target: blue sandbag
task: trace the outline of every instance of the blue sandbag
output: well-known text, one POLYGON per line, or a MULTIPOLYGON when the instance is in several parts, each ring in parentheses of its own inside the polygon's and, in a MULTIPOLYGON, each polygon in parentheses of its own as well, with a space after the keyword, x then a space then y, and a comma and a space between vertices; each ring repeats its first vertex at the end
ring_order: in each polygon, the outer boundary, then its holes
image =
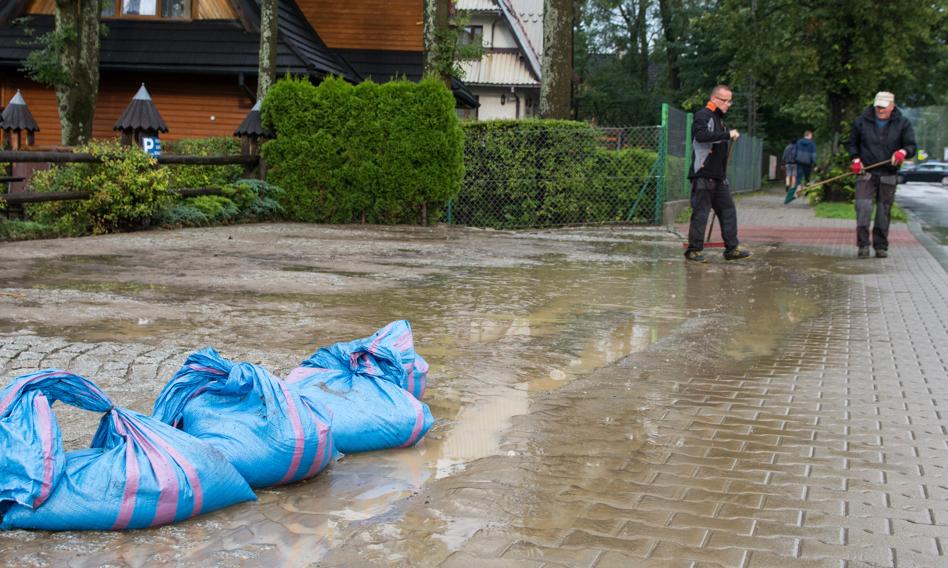
POLYGON ((320 402, 330 409, 333 415, 332 428, 334 441, 341 452, 347 453, 412 446, 422 438, 434 423, 429 407, 417 399, 406 387, 424 393, 428 364, 413 350, 411 331, 407 321, 401 320, 387 325, 369 338, 339 343, 320 349, 291 373, 286 380, 306 399, 320 402))
POLYGON ((250 487, 223 455, 202 441, 137 412, 115 407, 109 397, 90 381, 80 376, 56 369, 49 369, 18 377, 0 393, 0 529, 89 530, 115 530, 151 527, 185 519, 244 501, 257 499, 250 487), (64 452, 58 423, 51 407, 57 400, 89 411, 105 413, 88 449, 64 452))
POLYGON ((253 487, 265 487, 299 481, 314 476, 325 468, 336 455, 330 430, 331 416, 317 401, 306 401, 261 367, 248 363, 234 363, 224 358, 212 348, 206 348, 189 356, 182 367, 163 389, 154 406, 154 416, 163 422, 177 427, 219 449, 253 487))
POLYGON ((433 424, 434 420, 427 404, 419 401, 407 391, 394 384, 376 377, 360 375, 346 370, 298 367, 285 380, 305 399, 323 404, 331 410, 333 439, 340 452, 349 453, 412 446, 424 436, 433 424))
POLYGON ((412 330, 408 321, 398 320, 390 323, 369 337, 347 342, 337 343, 327 348, 320 349, 300 365, 316 368, 348 370, 358 375, 377 378, 389 381, 406 390, 419 400, 423 398, 426 387, 429 365, 414 349, 412 330))

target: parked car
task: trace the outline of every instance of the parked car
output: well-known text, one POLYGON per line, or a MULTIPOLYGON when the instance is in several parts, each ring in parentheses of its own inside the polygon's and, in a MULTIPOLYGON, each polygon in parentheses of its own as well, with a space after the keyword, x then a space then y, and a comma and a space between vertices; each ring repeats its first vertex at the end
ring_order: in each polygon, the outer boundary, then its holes
POLYGON ((899 171, 898 178, 898 183, 915 182, 940 182, 945 185, 948 185, 948 162, 925 161, 912 167, 904 167, 899 171))

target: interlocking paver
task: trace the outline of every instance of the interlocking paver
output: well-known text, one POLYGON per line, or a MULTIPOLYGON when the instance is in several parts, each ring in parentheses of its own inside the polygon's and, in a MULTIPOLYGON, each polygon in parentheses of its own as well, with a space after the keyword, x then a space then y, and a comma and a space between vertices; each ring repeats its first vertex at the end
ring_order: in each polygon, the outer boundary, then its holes
MULTIPOLYGON (((406 497, 404 518, 394 515, 353 525, 337 557, 330 557, 327 565, 514 566, 601 568, 615 566, 835 566, 944 566, 948 529, 948 276, 902 225, 893 226, 890 259, 856 260, 853 221, 816 220, 805 205, 780 206, 778 194, 742 198, 738 203, 742 240, 759 254, 744 265, 725 264, 717 257, 703 267, 681 266, 674 298, 687 318, 675 320, 676 343, 655 342, 608 367, 546 393, 530 393, 529 408, 513 422, 502 453, 473 462, 464 473, 433 481, 441 500, 406 497), (754 321, 754 310, 735 310, 727 303, 735 298, 780 307, 752 329, 772 331, 766 338, 741 336, 741 329, 754 321), (454 519, 478 521, 462 539, 440 538, 439 529, 454 519), (772 292, 754 279, 773 271, 795 283, 791 291, 772 292), (722 299, 716 308, 703 301, 690 308, 687 298, 714 293, 722 299), (568 430, 589 423, 588 439, 577 443, 568 430)), ((109 392, 128 393, 132 377, 171 375, 181 359, 175 348, 54 341, 27 333, 5 335, 0 347, 0 364, 8 375, 50 364, 99 377, 109 392)))

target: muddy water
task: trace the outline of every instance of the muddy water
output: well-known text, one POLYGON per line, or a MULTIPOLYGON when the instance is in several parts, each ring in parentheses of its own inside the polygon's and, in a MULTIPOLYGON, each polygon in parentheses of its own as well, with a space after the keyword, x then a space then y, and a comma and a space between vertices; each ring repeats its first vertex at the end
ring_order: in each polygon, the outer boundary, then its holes
MULTIPOLYGON (((593 494, 605 506, 622 506, 613 475, 633 455, 656 456, 676 425, 667 421, 667 409, 682 398, 680 376, 730 365, 736 369, 779 351, 781 338, 800 323, 820 315, 832 274, 849 270, 849 264, 810 261, 806 270, 774 252, 747 264, 692 266, 681 262, 678 242, 666 235, 604 230, 581 230, 517 235, 476 233, 465 235, 390 230, 317 233, 277 227, 227 229, 245 243, 306 241, 306 253, 237 250, 204 263, 208 245, 223 245, 220 231, 205 231, 185 245, 178 233, 24 246, 23 265, 3 273, 0 326, 5 341, 25 332, 78 345, 113 345, 112 360, 132 365, 147 346, 185 353, 209 343, 231 357, 261 361, 279 375, 320 345, 368 334, 391 319, 408 318, 415 329, 416 347, 432 365, 428 402, 439 423, 415 448, 348 456, 311 482, 258 492, 259 500, 168 527, 123 533, 49 533, 16 531, 0 535, 0 550, 21 565, 278 565, 434 565, 460 551, 480 551, 513 532, 558 542, 593 494), (342 271, 333 260, 350 253, 342 271), (150 252, 154 246, 167 248, 167 256, 150 252), (87 245, 89 256, 70 249, 87 245)), ((116 401, 145 410, 168 376, 127 377, 116 401)), ((81 438, 64 425, 69 440, 81 438)), ((108 389, 110 379, 92 376, 108 389)), ((702 394, 733 397, 732 392, 702 394)))

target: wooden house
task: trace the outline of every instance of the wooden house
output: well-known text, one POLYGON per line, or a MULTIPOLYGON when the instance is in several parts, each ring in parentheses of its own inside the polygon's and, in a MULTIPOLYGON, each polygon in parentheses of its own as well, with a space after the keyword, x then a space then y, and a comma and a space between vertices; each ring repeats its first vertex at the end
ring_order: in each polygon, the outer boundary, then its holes
MULTIPOLYGON (((92 136, 101 138, 117 136, 111 129, 143 82, 168 125, 167 139, 231 135, 255 104, 259 41, 259 6, 257 0, 116 0, 104 7, 102 20, 109 32, 101 41, 100 82, 92 136)), ((422 75, 422 0, 279 0, 277 75, 309 76, 315 83, 329 75, 341 76, 354 83, 370 77, 380 83, 401 76, 416 80, 422 75)), ((0 5, 0 107, 8 102, 19 88, 41 129, 36 135, 37 146, 53 146, 60 143, 59 121, 54 90, 29 80, 21 70, 24 58, 35 48, 25 30, 29 27, 37 36, 53 29, 54 0, 4 0, 0 5)), ((477 105, 474 97, 458 82, 453 89, 460 106, 477 105)))

